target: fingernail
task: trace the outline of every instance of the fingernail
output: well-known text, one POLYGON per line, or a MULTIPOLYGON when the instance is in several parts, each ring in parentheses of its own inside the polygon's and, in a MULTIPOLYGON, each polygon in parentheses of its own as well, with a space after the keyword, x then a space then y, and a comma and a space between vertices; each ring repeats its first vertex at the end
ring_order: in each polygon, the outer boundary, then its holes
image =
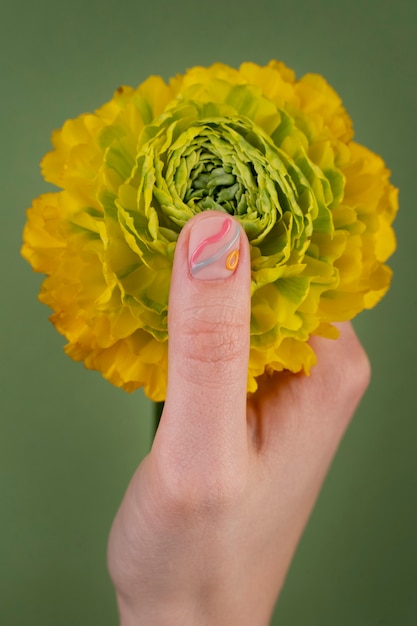
POLYGON ((191 229, 189 241, 189 265, 192 276, 197 279, 208 280, 223 279, 232 275, 237 267, 239 259, 240 237, 240 229, 238 224, 228 216, 211 215, 208 213, 206 217, 200 219, 191 229))

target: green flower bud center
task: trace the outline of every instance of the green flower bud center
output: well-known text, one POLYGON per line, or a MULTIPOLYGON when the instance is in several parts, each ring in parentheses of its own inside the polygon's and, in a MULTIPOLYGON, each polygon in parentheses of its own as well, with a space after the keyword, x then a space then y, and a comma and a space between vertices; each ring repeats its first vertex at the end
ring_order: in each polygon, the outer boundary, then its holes
POLYGON ((197 207, 202 210, 215 209, 225 210, 230 214, 240 215, 246 212, 247 205, 244 186, 239 181, 232 169, 231 165, 224 164, 220 158, 206 151, 201 151, 199 155, 199 160, 196 166, 191 169, 188 187, 184 197, 184 202, 188 204, 192 199, 197 207))

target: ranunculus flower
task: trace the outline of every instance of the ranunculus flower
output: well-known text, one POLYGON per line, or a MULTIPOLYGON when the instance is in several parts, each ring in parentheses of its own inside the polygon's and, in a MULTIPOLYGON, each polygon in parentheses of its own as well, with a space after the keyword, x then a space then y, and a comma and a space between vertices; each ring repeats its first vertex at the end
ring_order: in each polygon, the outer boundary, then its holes
POLYGON ((38 197, 29 211, 22 253, 36 271, 46 274, 39 299, 53 309, 52 322, 67 339, 66 353, 76 360, 83 360, 87 367, 98 370, 113 383, 130 391, 143 385, 148 396, 157 402, 165 398, 167 366, 167 308, 172 264, 177 237, 185 223, 197 212, 218 208, 235 216, 244 228, 251 243, 252 275, 251 350, 247 390, 256 390, 256 378, 266 370, 309 371, 316 357, 307 341, 312 334, 333 338, 338 334, 332 322, 351 319, 363 309, 373 307, 390 287, 391 271, 384 263, 396 247, 391 225, 397 210, 397 190, 389 183, 389 172, 380 157, 353 141, 352 123, 338 96, 320 75, 309 74, 297 81, 292 70, 274 60, 265 67, 246 62, 237 70, 219 63, 207 68, 196 67, 166 83, 153 75, 136 89, 120 86, 112 100, 93 113, 68 121, 52 137, 54 149, 42 161, 43 177, 63 190, 38 197))

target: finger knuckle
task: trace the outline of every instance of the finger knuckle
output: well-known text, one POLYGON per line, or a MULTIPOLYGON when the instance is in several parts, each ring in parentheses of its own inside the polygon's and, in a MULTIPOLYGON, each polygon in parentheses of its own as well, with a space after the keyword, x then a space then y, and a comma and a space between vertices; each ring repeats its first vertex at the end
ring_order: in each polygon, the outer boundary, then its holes
POLYGON ((340 384, 344 386, 346 390, 346 393, 356 399, 360 399, 365 392, 370 382, 371 374, 371 368, 370 361, 367 354, 358 340, 350 348, 349 353, 346 359, 344 369, 342 373, 340 384))
POLYGON ((239 501, 246 486, 245 473, 237 469, 229 459, 201 459, 203 458, 193 459, 194 455, 190 454, 180 462, 168 463, 163 472, 163 477, 161 481, 160 496, 163 507, 169 517, 179 518, 183 520, 216 516, 227 511, 239 501))

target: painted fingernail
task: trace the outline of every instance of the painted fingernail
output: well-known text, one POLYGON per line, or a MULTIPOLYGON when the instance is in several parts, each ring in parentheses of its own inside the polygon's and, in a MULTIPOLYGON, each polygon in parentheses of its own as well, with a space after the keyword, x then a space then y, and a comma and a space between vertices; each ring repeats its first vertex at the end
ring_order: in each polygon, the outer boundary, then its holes
POLYGON ((223 279, 232 275, 237 267, 239 260, 240 236, 240 229, 238 224, 228 216, 211 215, 208 213, 206 217, 199 220, 191 229, 189 241, 189 265, 192 276, 198 279, 207 280, 223 279))

